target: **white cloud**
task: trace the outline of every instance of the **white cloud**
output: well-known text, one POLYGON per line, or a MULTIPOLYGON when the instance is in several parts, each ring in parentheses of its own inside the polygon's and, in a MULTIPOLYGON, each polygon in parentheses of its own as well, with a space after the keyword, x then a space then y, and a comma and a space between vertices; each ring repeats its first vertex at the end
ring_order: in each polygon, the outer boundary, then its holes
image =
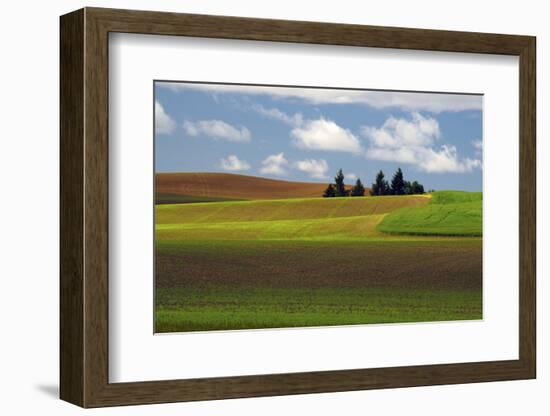
POLYGON ((363 150, 357 137, 349 130, 341 127, 331 120, 321 118, 316 120, 307 120, 303 126, 292 129, 290 134, 294 138, 294 142, 296 146, 303 149, 347 152, 354 153, 359 153, 363 150))
POLYGON ((454 112, 470 110, 482 111, 482 95, 476 95, 433 93, 403 92, 381 91, 365 93, 361 98, 361 102, 377 109, 395 108, 407 111, 426 111, 435 113, 448 112, 454 112))
POLYGON ((155 133, 160 134, 168 134, 172 133, 175 129, 176 125, 175 121, 166 113, 162 105, 157 101, 155 101, 155 133))
POLYGON ((271 155, 262 161, 262 167, 259 171, 263 174, 269 174, 273 175, 282 176, 287 174, 286 167, 288 165, 288 161, 285 159, 283 151, 280 153, 271 155))
POLYGON ((265 116, 276 120, 284 123, 291 126, 300 126, 303 122, 303 117, 301 113, 297 113, 290 115, 276 108, 266 108, 261 105, 254 105, 253 109, 259 113, 265 116))
POLYGON ((344 152, 359 153, 363 150, 357 137, 349 130, 341 127, 334 122, 323 118, 312 120, 305 120, 301 113, 297 113, 290 115, 276 108, 266 108, 261 105, 255 105, 253 109, 263 115, 279 121, 293 127, 289 135, 294 139, 294 143, 298 148, 313 150, 338 151, 344 152))
POLYGON ((182 91, 188 89, 202 90, 217 93, 240 93, 252 95, 267 95, 277 98, 298 100, 313 104, 362 104, 379 109, 390 108, 395 108, 407 111, 452 112, 468 110, 482 110, 482 96, 474 94, 453 94, 386 91, 313 88, 268 87, 244 85, 200 84, 184 83, 159 83, 159 87, 168 88, 175 91, 182 91))
POLYGON ((329 168, 327 162, 323 159, 318 160, 312 159, 307 159, 300 161, 296 162, 296 168, 299 170, 309 174, 310 177, 318 179, 324 179, 327 177, 327 173, 329 168))
POLYGON ((345 173, 345 178, 353 181, 357 180, 358 176, 356 174, 352 173, 345 173))
POLYGON ((364 126, 362 130, 363 135, 369 139, 370 145, 366 153, 368 158, 379 160, 411 164, 426 172, 438 173, 449 172, 459 173, 468 172, 481 167, 480 159, 460 158, 455 146, 443 144, 437 148, 433 148, 441 134, 437 120, 430 117, 425 117, 418 113, 413 113, 410 120, 391 117, 379 128, 364 126))
POLYGON ((469 172, 476 168, 481 167, 481 161, 477 159, 472 159, 468 158, 460 159, 455 146, 442 145, 439 150, 425 147, 405 147, 400 149, 382 148, 370 148, 367 152, 367 156, 372 159, 412 164, 424 171, 432 173, 443 173, 447 172, 458 173, 469 172))
POLYGON ((241 171, 250 170, 250 165, 245 161, 240 159, 235 155, 230 155, 224 159, 220 159, 220 167, 227 171, 241 171))
POLYGON ((184 121, 183 128, 188 135, 195 137, 202 135, 213 138, 226 140, 234 142, 249 142, 251 138, 250 130, 243 126, 237 127, 220 120, 201 120, 199 121, 184 121))
POLYGON ((439 125, 436 119, 430 117, 426 118, 418 113, 412 113, 412 120, 390 117, 386 120, 381 128, 375 128, 367 126, 362 126, 362 131, 363 135, 369 138, 373 146, 378 147, 384 147, 399 148, 411 146, 426 146, 431 144, 440 137, 439 125))

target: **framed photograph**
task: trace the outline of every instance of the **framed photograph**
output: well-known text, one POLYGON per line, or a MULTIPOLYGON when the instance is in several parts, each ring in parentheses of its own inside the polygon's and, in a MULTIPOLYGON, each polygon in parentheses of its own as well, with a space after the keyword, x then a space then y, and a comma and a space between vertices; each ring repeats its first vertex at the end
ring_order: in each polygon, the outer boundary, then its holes
POLYGON ((90 8, 61 16, 61 399, 85 407, 92 407, 526 379, 536 377, 535 290, 535 159, 535 37, 90 8))

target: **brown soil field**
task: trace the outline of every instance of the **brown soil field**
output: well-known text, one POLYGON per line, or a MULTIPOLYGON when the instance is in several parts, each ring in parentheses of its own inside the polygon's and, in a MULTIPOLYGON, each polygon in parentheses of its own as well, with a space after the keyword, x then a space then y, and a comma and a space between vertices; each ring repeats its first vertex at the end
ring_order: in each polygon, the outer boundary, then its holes
POLYGON ((327 186, 327 183, 298 182, 284 181, 244 175, 220 173, 156 173, 155 178, 155 193, 164 194, 235 199, 273 199, 296 198, 321 197, 327 186))
POLYGON ((215 286, 289 288, 349 287, 353 288, 384 287, 420 289, 482 289, 482 252, 481 239, 470 239, 456 240, 443 238, 438 240, 377 243, 269 242, 221 242, 211 241, 206 244, 167 245, 156 252, 156 285, 160 288, 215 286))

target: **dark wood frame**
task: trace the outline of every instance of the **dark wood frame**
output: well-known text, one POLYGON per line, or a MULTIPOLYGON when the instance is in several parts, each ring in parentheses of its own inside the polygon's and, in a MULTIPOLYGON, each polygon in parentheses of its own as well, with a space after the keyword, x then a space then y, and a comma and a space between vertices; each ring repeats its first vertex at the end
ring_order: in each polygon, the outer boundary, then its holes
POLYGON ((61 37, 60 63, 61 73, 60 110, 61 147, 60 338, 60 395, 62 399, 83 407, 91 407, 295 394, 525 379, 536 378, 536 306, 535 302, 536 200, 535 136, 536 120, 536 38, 523 36, 352 25, 92 8, 85 8, 63 16, 60 21, 61 37), (520 203, 519 333, 519 360, 280 374, 126 383, 109 383, 108 376, 108 41, 109 32, 117 32, 357 46, 510 55, 518 56, 520 68, 520 101, 519 105, 520 203))

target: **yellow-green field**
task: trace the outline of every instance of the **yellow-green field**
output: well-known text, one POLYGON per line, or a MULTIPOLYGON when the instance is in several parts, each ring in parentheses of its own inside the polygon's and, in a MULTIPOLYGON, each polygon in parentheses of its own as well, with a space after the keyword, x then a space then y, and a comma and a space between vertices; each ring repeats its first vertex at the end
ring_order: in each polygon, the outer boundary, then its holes
POLYGON ((199 240, 272 240, 320 239, 361 239, 377 237, 388 238, 375 228, 387 213, 403 207, 419 207, 427 205, 431 198, 423 196, 388 197, 287 199, 283 200, 227 202, 163 205, 156 207, 156 227, 157 239, 161 241, 186 239, 199 240))
POLYGON ((481 319, 481 194, 437 192, 431 195, 338 198, 306 198, 166 204, 156 205, 156 332, 306 326, 481 319))

